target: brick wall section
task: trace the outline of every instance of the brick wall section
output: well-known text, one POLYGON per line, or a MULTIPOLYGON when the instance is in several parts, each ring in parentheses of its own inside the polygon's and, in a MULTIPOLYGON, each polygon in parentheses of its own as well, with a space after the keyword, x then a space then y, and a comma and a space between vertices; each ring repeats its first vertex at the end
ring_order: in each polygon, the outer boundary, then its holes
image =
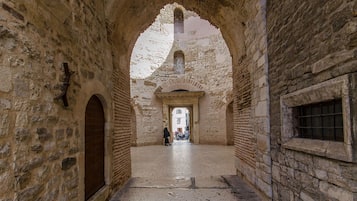
POLYGON ((242 109, 237 112, 238 116, 237 120, 234 122, 237 128, 235 137, 235 155, 243 161, 249 165, 254 168, 256 164, 255 158, 256 156, 256 144, 254 139, 253 132, 250 120, 250 108, 246 108, 248 109, 242 109))
POLYGON ((247 68, 247 66, 243 64, 237 68, 241 69, 234 72, 234 84, 235 88, 234 101, 235 105, 234 110, 235 110, 234 114, 236 114, 234 119, 235 145, 235 155, 243 161, 252 167, 255 167, 255 154, 256 145, 253 134, 251 116, 251 100, 252 102, 251 93, 251 88, 252 88, 250 72, 247 68))
MULTIPOLYGON (((272 148, 274 200, 289 200, 293 198, 299 200, 345 200, 356 199, 356 177, 352 178, 342 172, 356 171, 356 164, 352 164, 320 157, 304 153, 287 150, 281 147, 280 118, 280 96, 349 73, 357 71, 357 46, 356 41, 357 25, 357 2, 340 0, 332 1, 283 1, 273 0, 268 2, 267 12, 268 30, 269 75, 271 101, 270 106, 271 144, 272 148)), ((354 114, 356 105, 351 108, 354 114)))
POLYGON ((130 84, 129 71, 125 72, 121 69, 115 69, 113 74, 114 90, 113 88, 114 110, 114 122, 113 145, 113 184, 116 189, 121 186, 130 178, 131 174, 130 142, 131 136, 130 94, 130 84))

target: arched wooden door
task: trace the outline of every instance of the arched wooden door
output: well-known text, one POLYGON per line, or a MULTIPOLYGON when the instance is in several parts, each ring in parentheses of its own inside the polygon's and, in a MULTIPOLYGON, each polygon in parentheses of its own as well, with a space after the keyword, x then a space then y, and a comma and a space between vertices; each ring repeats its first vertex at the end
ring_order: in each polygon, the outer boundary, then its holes
POLYGON ((86 108, 85 119, 85 199, 87 200, 93 195, 102 187, 105 185, 104 174, 104 149, 105 151, 104 142, 104 127, 105 121, 103 108, 100 100, 96 96, 92 96, 88 103, 86 108))

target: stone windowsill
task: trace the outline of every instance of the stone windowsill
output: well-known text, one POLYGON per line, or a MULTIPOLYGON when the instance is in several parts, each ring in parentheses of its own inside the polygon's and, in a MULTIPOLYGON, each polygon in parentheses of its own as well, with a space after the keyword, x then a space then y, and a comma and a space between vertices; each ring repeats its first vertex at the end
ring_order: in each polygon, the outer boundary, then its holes
POLYGON ((349 145, 347 145, 342 142, 327 141, 311 139, 301 138, 293 138, 288 141, 282 145, 283 147, 284 148, 292 150, 304 152, 310 154, 328 158, 339 160, 341 161, 352 162, 352 158, 351 154, 347 151, 349 145))

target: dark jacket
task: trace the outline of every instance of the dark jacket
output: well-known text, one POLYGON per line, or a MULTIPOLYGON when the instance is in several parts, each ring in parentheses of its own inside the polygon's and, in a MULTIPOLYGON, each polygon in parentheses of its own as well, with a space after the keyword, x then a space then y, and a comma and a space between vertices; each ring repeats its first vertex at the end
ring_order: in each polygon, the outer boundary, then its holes
POLYGON ((170 137, 170 134, 166 126, 164 129, 164 136, 162 137, 166 138, 170 137))

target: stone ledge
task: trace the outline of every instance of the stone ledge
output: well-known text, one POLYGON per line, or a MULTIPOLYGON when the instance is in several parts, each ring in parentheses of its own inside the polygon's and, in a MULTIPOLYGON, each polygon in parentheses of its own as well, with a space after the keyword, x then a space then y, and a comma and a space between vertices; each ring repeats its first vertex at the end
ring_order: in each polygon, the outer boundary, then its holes
POLYGON ((299 138, 293 138, 288 141, 282 145, 284 147, 283 148, 297 151, 304 152, 310 154, 328 158, 339 160, 341 161, 352 162, 352 158, 350 154, 348 152, 345 147, 345 144, 342 142, 327 141, 311 139, 299 138))

